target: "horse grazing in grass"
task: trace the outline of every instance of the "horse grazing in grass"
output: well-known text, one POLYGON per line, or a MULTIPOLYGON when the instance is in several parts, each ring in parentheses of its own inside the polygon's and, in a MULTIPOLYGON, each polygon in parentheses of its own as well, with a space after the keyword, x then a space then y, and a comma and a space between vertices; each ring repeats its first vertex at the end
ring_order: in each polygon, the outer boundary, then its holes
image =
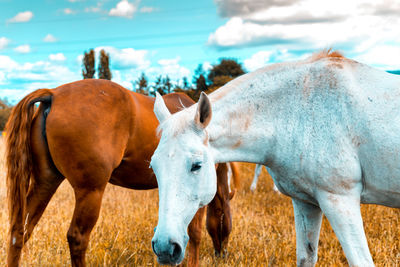
POLYGON ((340 242, 349 264, 353 266, 373 266, 373 261, 369 251, 360 211, 360 203, 371 203, 400 208, 400 76, 377 70, 344 57, 337 52, 323 51, 303 61, 298 62, 275 64, 237 78, 214 92, 208 97, 202 93, 198 103, 183 111, 170 115, 161 97, 156 97, 155 112, 161 124, 162 137, 151 161, 159 186, 160 205, 158 226, 152 241, 154 252, 163 263, 177 264, 184 258, 181 252, 186 244, 185 229, 198 208, 212 200, 216 190, 216 182, 214 166, 215 162, 242 161, 263 164, 270 168, 275 183, 282 193, 292 197, 295 217, 297 264, 301 266, 313 266, 316 262, 322 214, 328 219, 340 242))
MULTIPOLYGON (((131 92, 112 82, 104 80, 84 80, 60 86, 53 90, 41 89, 29 94, 15 106, 7 124, 7 179, 10 215, 10 240, 8 252, 8 266, 18 266, 22 247, 29 238, 52 196, 62 181, 66 178, 74 189, 76 202, 72 221, 67 235, 69 244, 72 266, 85 266, 85 252, 88 245, 90 233, 98 218, 103 192, 108 182, 131 189, 151 189, 157 187, 157 181, 149 165, 150 158, 159 140, 156 131, 158 122, 153 112, 154 98, 131 92), (40 102, 39 108, 35 109, 35 102, 40 102)), ((231 229, 231 220, 229 206, 229 193, 227 193, 227 171, 223 172, 224 164, 218 164, 220 194, 213 200, 216 204, 210 208, 208 221, 218 220, 222 224, 216 225, 211 223, 207 225, 215 244, 226 242, 231 229)), ((198 266, 199 243, 201 236, 201 224, 205 209, 199 211, 188 228, 190 238, 189 265, 198 266)), ((183 94, 170 94, 163 97, 170 112, 175 112, 194 103, 189 97, 183 94)), ((232 164, 234 181, 238 181, 236 167, 232 164)), ((220 253, 225 247, 216 245, 215 250, 220 253)))

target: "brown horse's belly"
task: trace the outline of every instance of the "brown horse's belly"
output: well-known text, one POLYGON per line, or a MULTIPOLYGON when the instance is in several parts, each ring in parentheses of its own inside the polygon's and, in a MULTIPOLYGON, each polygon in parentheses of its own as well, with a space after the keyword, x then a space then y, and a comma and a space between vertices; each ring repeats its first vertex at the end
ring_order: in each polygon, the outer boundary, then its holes
POLYGON ((127 161, 123 161, 113 172, 109 181, 109 183, 123 187, 132 189, 143 190, 158 188, 156 178, 152 170, 143 164, 139 164, 127 161))

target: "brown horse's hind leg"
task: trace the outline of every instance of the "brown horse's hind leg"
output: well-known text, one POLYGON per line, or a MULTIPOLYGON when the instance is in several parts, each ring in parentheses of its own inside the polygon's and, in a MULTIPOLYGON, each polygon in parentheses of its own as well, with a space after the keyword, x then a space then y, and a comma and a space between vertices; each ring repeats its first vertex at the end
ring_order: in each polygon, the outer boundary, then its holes
POLYGON ((52 196, 53 196, 63 179, 54 175, 53 177, 41 177, 41 180, 36 179, 30 186, 27 197, 27 215, 25 219, 24 225, 17 225, 17 222, 10 228, 12 228, 11 232, 8 256, 8 266, 18 266, 18 264, 23 246, 28 240, 31 235, 34 228, 40 219, 52 196))
POLYGON ((27 207, 26 232, 24 236, 24 243, 29 239, 34 228, 40 219, 42 215, 50 200, 63 180, 64 178, 55 177, 50 181, 48 180, 44 183, 40 182, 35 184, 29 189, 27 199, 27 203, 28 203, 27 207))
POLYGON ((12 223, 10 231, 10 237, 7 263, 8 261, 8 266, 18 266, 23 246, 28 240, 31 235, 34 228, 40 219, 50 200, 61 183, 64 179, 52 162, 45 139, 42 134, 43 124, 42 105, 38 112, 38 116, 33 121, 31 131, 31 142, 33 165, 33 172, 26 198, 27 198, 26 214, 27 214, 23 224, 20 222, 16 221, 12 223))
POLYGON ((86 266, 85 261, 85 254, 89 241, 91 231, 96 223, 98 218, 103 194, 105 186, 100 188, 90 189, 79 189, 75 188, 75 195, 76 203, 73 217, 67 236, 70 250, 72 266, 86 266))
POLYGON ((189 225, 188 230, 189 239, 188 250, 188 256, 187 265, 191 267, 194 267, 199 266, 199 250, 201 238, 202 229, 202 225, 205 212, 205 207, 204 207, 200 209, 199 209, 189 225))

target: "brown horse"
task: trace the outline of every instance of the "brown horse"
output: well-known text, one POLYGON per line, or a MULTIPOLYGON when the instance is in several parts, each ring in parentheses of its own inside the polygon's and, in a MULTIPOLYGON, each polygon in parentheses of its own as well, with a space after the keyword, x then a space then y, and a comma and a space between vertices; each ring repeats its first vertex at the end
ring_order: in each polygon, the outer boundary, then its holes
POLYGON ((234 195, 235 191, 229 192, 228 177, 228 167, 231 167, 232 175, 236 179, 234 182, 236 187, 238 187, 238 172, 236 163, 230 163, 230 165, 226 164, 217 164, 216 174, 217 172, 217 191, 213 200, 208 204, 206 222, 208 232, 212 239, 216 256, 225 256, 228 240, 228 238, 232 228, 232 221, 230 209, 230 201, 234 195))
MULTIPOLYGON (((85 266, 85 253, 88 245, 90 233, 98 218, 104 190, 108 182, 131 189, 151 189, 157 187, 157 181, 148 163, 159 140, 156 134, 158 122, 153 112, 154 99, 149 97, 131 92, 112 82, 105 80, 84 80, 60 86, 52 90, 40 89, 28 95, 15 106, 7 124, 7 181, 10 215, 10 237, 8 253, 8 266, 18 266, 22 247, 29 238, 51 198, 65 177, 73 187, 75 195, 75 208, 71 224, 67 234, 71 257, 72 266, 85 266), (36 109, 35 102, 41 102, 36 109)), ((226 196, 227 189, 226 164, 220 164, 217 169, 221 174, 219 187, 224 187, 216 197, 224 200, 210 208, 209 216, 220 216, 207 221, 221 220, 221 224, 208 224, 209 233, 219 233, 213 236, 214 244, 224 243, 231 228, 229 206, 229 200, 226 196)), ((189 245, 189 265, 194 266, 198 265, 198 255, 201 232, 201 224, 204 213, 204 207, 196 215, 188 229, 190 238, 189 245)), ((163 97, 171 112, 176 112, 184 106, 189 106, 194 103, 190 98, 183 94, 171 94, 163 97)), ((222 247, 216 245, 215 250, 220 253, 222 247)), ((237 182, 237 172, 233 172, 233 177, 237 182)))

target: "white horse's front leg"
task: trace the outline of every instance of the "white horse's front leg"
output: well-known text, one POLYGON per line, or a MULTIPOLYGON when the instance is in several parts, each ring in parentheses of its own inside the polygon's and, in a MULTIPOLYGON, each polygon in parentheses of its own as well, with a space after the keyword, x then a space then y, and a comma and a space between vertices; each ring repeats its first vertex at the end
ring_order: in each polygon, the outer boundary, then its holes
POLYGON ((348 262, 350 266, 374 266, 372 258, 370 254, 366 238, 363 227, 363 223, 360 210, 360 203, 359 194, 351 194, 351 192, 344 194, 335 194, 324 192, 325 193, 320 193, 318 199, 320 207, 330 223, 336 235, 337 236, 344 251, 348 262))
POLYGON ((318 244, 319 236, 321 225, 322 217, 322 213, 320 208, 316 206, 298 200, 292 199, 294 210, 295 219, 296 237, 296 246, 297 266, 314 266, 317 261, 318 244))
POLYGON ((259 164, 257 164, 255 170, 254 177, 252 183, 250 187, 251 191, 255 191, 255 190, 257 186, 257 184, 258 178, 261 172, 262 168, 263 165, 259 164))

